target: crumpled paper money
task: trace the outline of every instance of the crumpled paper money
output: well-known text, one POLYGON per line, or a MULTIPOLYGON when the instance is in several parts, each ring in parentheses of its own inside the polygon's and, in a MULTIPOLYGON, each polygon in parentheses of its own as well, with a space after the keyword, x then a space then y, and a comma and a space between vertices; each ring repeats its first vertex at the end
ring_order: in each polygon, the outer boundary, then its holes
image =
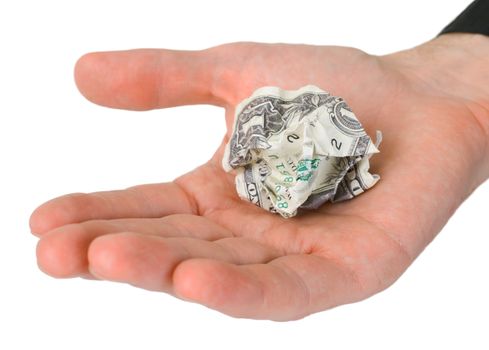
POLYGON ((333 96, 317 87, 309 85, 294 91, 283 90, 277 87, 264 87, 257 90, 248 98, 242 101, 236 108, 233 132, 225 150, 222 165, 226 171, 236 170, 236 190, 240 197, 269 211, 287 217, 295 216, 298 208, 315 209, 328 201, 335 202, 353 198, 376 184, 380 177, 369 173, 369 158, 375 153, 379 152, 377 148, 381 140, 381 133, 377 130, 377 143, 373 143, 352 111, 342 98, 333 96))

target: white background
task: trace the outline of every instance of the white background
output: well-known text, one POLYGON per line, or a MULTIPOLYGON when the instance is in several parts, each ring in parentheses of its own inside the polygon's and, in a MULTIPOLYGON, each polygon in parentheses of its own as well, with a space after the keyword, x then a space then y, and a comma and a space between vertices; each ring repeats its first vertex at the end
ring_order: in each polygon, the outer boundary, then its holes
POLYGON ((0 8, 0 142, 1 157, 0 200, 2 229, 0 233, 0 349, 179 349, 183 348, 224 349, 339 349, 488 348, 489 308, 487 203, 489 198, 489 182, 482 186, 462 206, 439 235, 394 286, 370 299, 317 314, 299 321, 282 323, 234 319, 196 304, 187 303, 166 295, 137 289, 127 285, 78 279, 58 280, 46 276, 37 269, 35 257, 36 238, 29 234, 28 217, 37 204, 64 193, 122 188, 137 184, 169 180, 207 160, 218 144, 224 131, 223 112, 216 107, 196 106, 140 113, 106 109, 93 105, 80 96, 73 82, 73 66, 79 56, 88 51, 152 47, 199 49, 231 41, 285 42, 355 46, 371 53, 382 54, 416 45, 433 37, 468 4, 467 0, 353 1, 164 1, 1 1, 0 8), (182 133, 193 142, 184 144, 182 133))

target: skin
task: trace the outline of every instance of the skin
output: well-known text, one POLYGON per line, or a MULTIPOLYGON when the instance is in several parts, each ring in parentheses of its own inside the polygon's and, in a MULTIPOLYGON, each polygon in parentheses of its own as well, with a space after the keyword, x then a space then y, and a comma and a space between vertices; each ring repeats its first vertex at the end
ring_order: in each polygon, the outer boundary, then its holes
POLYGON ((94 103, 115 108, 142 110, 190 104, 214 104, 225 108, 227 131, 219 148, 207 163, 169 183, 142 185, 115 191, 67 194, 44 203, 33 212, 30 221, 31 231, 38 237, 37 256, 40 269, 53 277, 84 277, 128 283, 141 288, 169 293, 181 299, 199 303, 234 317, 279 320, 292 320, 339 305, 364 299, 390 286, 433 239, 457 208, 489 175, 489 37, 469 34, 451 34, 442 36, 412 49, 384 56, 373 56, 352 48, 278 44, 234 43, 199 51, 143 50, 91 53, 80 58, 75 67, 76 82, 82 94, 94 103), (304 212, 292 219, 284 219, 239 199, 235 191, 233 174, 225 173, 221 167, 223 149, 230 135, 235 106, 259 87, 270 85, 295 90, 306 84, 314 84, 346 100, 371 136, 380 129, 384 136, 380 154, 372 158, 372 171, 381 175, 381 180, 375 187, 351 201, 323 205, 319 210, 304 212))

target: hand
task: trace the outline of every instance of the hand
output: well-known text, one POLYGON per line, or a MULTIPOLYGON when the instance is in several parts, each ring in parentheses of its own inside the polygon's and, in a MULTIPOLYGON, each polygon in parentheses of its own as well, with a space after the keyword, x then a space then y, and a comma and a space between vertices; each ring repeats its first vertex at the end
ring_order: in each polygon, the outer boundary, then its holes
POLYGON ((225 107, 227 131, 220 146, 209 162, 169 183, 142 185, 123 190, 85 194, 70 194, 49 201, 35 210, 30 222, 32 232, 40 237, 37 252, 39 267, 53 277, 83 277, 125 282, 142 288, 170 293, 179 298, 199 303, 236 317, 290 320, 342 304, 358 301, 384 289, 393 283, 440 230, 463 200, 488 177, 489 101, 487 63, 489 40, 478 35, 446 35, 413 49, 381 57, 372 56, 353 48, 245 43, 228 44, 202 51, 141 50, 88 54, 77 62, 75 74, 79 89, 90 101, 110 107, 140 110, 206 102, 225 107), (232 129, 234 106, 259 87, 272 85, 294 90, 306 84, 314 84, 347 101, 370 135, 378 129, 385 135, 380 154, 372 158, 372 171, 381 175, 381 180, 375 187, 351 201, 326 205, 290 219, 274 215, 237 198, 233 176, 220 168, 223 150, 232 129), (475 43, 479 46, 472 52, 467 48, 475 43))

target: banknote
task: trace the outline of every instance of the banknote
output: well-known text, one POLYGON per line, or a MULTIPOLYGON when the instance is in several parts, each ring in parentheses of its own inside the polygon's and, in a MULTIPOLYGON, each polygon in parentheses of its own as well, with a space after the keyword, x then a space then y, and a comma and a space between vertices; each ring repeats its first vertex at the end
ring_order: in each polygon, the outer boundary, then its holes
POLYGON ((222 166, 227 172, 235 170, 236 174, 235 182, 238 195, 243 199, 274 213, 287 217, 295 216, 299 208, 316 209, 328 201, 335 202, 350 199, 362 193, 376 184, 381 177, 369 172, 369 160, 372 155, 379 152, 378 148, 381 138, 381 132, 377 131, 377 143, 372 141, 351 109, 342 98, 334 96, 315 86, 309 85, 296 90, 284 90, 277 87, 264 87, 257 90, 248 98, 242 101, 236 108, 233 130, 222 160, 222 166))

